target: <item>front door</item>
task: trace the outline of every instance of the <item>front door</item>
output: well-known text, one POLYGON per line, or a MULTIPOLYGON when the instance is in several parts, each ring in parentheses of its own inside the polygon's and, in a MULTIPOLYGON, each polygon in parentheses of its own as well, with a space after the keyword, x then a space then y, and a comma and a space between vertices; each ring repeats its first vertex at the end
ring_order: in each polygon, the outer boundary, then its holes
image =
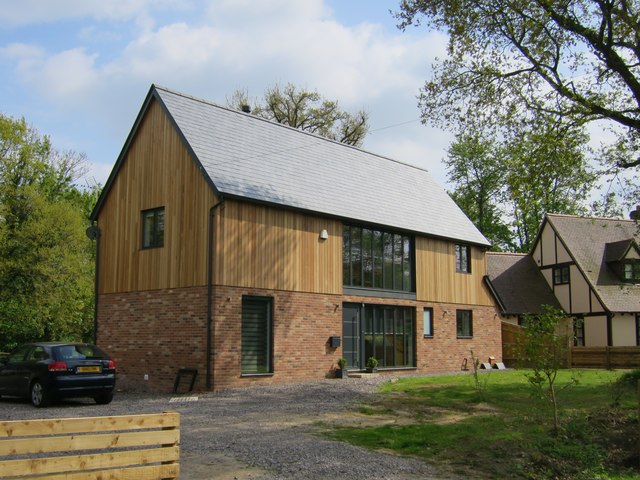
POLYGON ((355 304, 345 303, 343 306, 343 335, 342 340, 343 356, 347 361, 347 368, 351 368, 360 369, 360 328, 361 304, 355 304))

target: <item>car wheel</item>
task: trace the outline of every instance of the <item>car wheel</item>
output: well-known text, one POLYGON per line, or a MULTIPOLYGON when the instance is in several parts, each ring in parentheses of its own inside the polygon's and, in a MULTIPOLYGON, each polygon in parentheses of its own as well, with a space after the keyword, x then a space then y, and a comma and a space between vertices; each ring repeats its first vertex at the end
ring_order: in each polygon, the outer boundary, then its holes
POLYGON ((101 405, 108 404, 112 401, 113 397, 113 392, 111 392, 107 394, 104 394, 94 397, 94 399, 96 403, 101 405))
POLYGON ((50 402, 50 396, 43 386, 40 382, 36 380, 32 383, 30 391, 31 395, 31 401, 34 406, 39 408, 42 407, 46 407, 50 402))

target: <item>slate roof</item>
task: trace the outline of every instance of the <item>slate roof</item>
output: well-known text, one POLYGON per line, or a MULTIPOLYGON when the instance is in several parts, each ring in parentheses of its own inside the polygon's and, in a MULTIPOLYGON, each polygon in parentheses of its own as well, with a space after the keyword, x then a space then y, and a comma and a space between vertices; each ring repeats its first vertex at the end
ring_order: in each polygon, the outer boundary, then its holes
POLYGON ((604 305, 606 309, 612 312, 640 312, 640 285, 632 285, 624 283, 613 271, 607 261, 612 255, 611 251, 607 253, 607 244, 613 244, 611 248, 616 251, 613 256, 618 254, 617 250, 628 240, 634 239, 636 244, 640 242, 640 226, 636 221, 602 218, 580 217, 567 215, 547 214, 546 219, 554 230, 584 276, 604 305))
MULTIPOLYGON (((215 191, 225 197, 238 198, 335 217, 346 220, 387 227, 482 245, 490 244, 443 189, 426 170, 377 155, 314 135, 160 87, 152 86, 138 119, 138 124, 152 97, 160 101, 215 191)), ((117 163, 105 188, 106 192, 118 169, 117 163)), ((100 201, 91 217, 96 217, 100 207, 100 201)), ((126 144, 118 162, 126 153, 126 144)), ((135 126, 128 141, 135 135, 135 126)))
POLYGON ((509 315, 536 314, 541 313, 543 304, 561 308, 558 301, 531 256, 526 254, 487 252, 486 256, 487 272, 487 282, 502 310, 502 314, 509 315))

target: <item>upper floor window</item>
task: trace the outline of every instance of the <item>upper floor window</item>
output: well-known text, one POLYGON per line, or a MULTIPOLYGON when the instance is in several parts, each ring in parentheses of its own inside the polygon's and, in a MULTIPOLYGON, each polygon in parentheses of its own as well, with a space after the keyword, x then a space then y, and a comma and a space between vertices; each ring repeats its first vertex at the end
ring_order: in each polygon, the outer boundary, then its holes
POLYGON ((553 284, 556 285, 569 284, 569 265, 557 267, 553 267, 553 284))
POLYGON ((471 249, 469 245, 459 244, 455 244, 456 266, 456 272, 471 273, 471 249))
POLYGON ((163 207, 142 211, 142 247, 147 248, 162 247, 164 244, 164 234, 165 216, 164 207, 163 207))
POLYGON ((634 283, 640 283, 640 261, 636 260, 626 260, 624 264, 624 281, 634 283))
POLYGON ((392 232, 350 225, 345 225, 343 235, 343 286, 395 290, 413 292, 413 270, 414 254, 413 239, 409 236, 392 232))

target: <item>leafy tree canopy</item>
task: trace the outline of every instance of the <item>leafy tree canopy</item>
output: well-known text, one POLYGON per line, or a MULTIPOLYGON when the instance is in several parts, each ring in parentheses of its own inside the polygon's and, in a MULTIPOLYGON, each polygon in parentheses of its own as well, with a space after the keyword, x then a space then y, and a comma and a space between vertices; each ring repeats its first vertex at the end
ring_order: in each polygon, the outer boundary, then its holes
POLYGON ((84 232, 88 225, 87 215, 95 198, 95 189, 90 191, 79 190, 74 183, 84 171, 85 157, 74 152, 60 152, 53 149, 48 137, 41 135, 23 119, 17 120, 0 114, 0 350, 7 350, 21 342, 41 340, 90 340, 92 325, 94 247, 84 232))
POLYGON ((617 136, 617 144, 611 147, 612 160, 626 168, 640 165, 640 3, 632 0, 402 0, 397 15, 400 28, 423 23, 449 34, 448 58, 437 61, 419 99, 424 119, 437 125, 458 128, 481 117, 500 124, 507 124, 514 118, 526 118, 530 112, 545 112, 577 124, 604 119, 617 136))
POLYGON ((317 92, 298 88, 290 83, 283 87, 277 84, 266 90, 262 99, 255 98, 251 106, 247 90, 236 90, 232 96, 227 102, 230 107, 240 110, 245 106, 250 107, 252 114, 340 142, 355 146, 361 145, 368 130, 368 114, 363 110, 353 114, 347 112, 340 109, 337 101, 327 100, 317 92))

